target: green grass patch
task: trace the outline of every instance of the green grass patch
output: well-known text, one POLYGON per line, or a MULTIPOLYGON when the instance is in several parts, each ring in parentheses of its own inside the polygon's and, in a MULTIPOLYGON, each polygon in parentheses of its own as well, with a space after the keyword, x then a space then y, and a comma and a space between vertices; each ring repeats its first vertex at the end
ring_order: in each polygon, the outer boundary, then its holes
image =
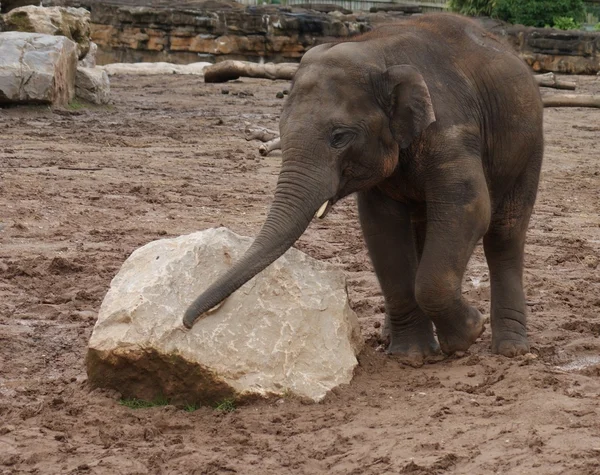
POLYGON ((186 404, 183 409, 184 411, 189 412, 194 412, 199 409, 199 408, 200 407, 195 404, 186 404))
POLYGON ((10 29, 16 29, 16 31, 25 32, 30 32, 34 31, 28 16, 27 12, 13 12, 10 17, 7 15, 6 21, 10 29))
POLYGON ((235 411, 236 407, 235 404, 235 400, 232 398, 228 398, 216 405, 215 410, 223 412, 231 412, 235 411))
POLYGON ((87 107, 87 105, 79 100, 78 98, 74 98, 68 105, 68 109, 73 110, 79 110, 83 109, 87 107))
POLYGON ((126 399, 122 399, 118 402, 122 405, 131 409, 142 409, 169 405, 169 401, 165 398, 158 398, 152 401, 146 401, 141 399, 135 398, 130 398, 126 399))

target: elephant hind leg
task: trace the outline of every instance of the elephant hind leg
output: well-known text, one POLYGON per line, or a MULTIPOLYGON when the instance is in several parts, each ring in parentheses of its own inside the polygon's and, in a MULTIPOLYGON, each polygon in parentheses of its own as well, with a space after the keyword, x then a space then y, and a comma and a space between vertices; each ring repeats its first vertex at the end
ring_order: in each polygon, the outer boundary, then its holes
POLYGON ((523 286, 523 267, 526 233, 535 200, 541 161, 541 150, 539 156, 518 180, 513 188, 504 196, 503 200, 493 213, 490 227, 483 240, 485 253, 490 272, 491 290, 491 310, 492 352, 510 357, 526 353, 529 349, 526 326, 526 301, 523 286))

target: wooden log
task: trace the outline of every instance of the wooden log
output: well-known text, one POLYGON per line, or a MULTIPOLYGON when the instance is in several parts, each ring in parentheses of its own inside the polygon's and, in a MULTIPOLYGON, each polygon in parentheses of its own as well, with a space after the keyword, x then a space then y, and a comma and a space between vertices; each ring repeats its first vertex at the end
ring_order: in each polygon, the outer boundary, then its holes
POLYGON ((572 81, 557 79, 554 73, 545 73, 547 74, 535 75, 534 77, 539 87, 546 87, 558 89, 571 90, 576 90, 576 82, 572 81))
POLYGON ((600 108, 600 95, 587 95, 565 94, 550 95, 542 98, 544 107, 585 107, 600 108))
POLYGON ((280 135, 278 132, 262 127, 252 127, 250 123, 246 122, 244 132, 246 141, 255 140, 259 140, 263 142, 267 142, 276 138, 280 135))
POLYGON ((259 152, 261 156, 266 156, 271 152, 274 150, 282 149, 281 148, 280 136, 268 142, 264 143, 259 146, 259 152))
POLYGON ((205 83, 220 83, 244 77, 291 80, 299 66, 297 63, 267 63, 261 64, 243 61, 227 60, 204 68, 204 79, 205 83))

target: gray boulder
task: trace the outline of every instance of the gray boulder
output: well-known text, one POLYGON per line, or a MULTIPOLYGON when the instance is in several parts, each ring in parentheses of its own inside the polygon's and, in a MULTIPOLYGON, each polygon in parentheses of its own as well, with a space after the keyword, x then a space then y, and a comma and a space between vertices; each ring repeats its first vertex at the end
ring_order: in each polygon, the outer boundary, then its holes
POLYGON ((245 252, 252 241, 222 227, 179 237, 152 242, 135 251, 125 262, 115 278, 103 302, 89 343, 87 365, 89 381, 94 386, 114 388, 125 396, 151 400, 165 397, 175 404, 213 404, 228 397, 292 394, 318 402, 332 389, 351 380, 362 343, 356 314, 349 308, 344 274, 329 264, 317 261, 295 249, 291 249, 267 269, 247 283, 188 331, 181 325, 181 318, 189 303, 245 252))
POLYGON ((73 99, 75 92, 75 78, 77 66, 77 45, 66 37, 32 33, 12 32, 2 32, 0 36, 0 103, 46 103, 58 106, 65 106, 73 99))
POLYGON ((90 12, 83 8, 63 7, 42 7, 30 5, 13 9, 4 15, 3 22, 5 31, 16 31, 65 36, 78 44, 78 58, 83 60, 90 48, 90 12))
POLYGON ((110 96, 110 87, 109 78, 106 72, 100 68, 89 68, 81 66, 77 68, 76 81, 76 96, 89 102, 96 104, 107 104, 110 96))
POLYGON ((96 60, 98 48, 97 44, 93 42, 90 42, 89 50, 85 57, 79 61, 79 66, 84 67, 91 68, 95 68, 97 64, 96 65, 96 60))

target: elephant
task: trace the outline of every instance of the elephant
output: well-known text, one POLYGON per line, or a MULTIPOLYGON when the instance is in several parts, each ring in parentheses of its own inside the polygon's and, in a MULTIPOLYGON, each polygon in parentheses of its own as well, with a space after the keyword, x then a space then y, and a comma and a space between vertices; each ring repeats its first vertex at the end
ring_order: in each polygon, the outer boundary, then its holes
POLYGON ((512 357, 529 352, 523 272, 526 233, 536 197, 543 154, 543 109, 539 89, 528 66, 504 43, 480 27, 475 21, 453 14, 428 14, 402 23, 382 26, 361 36, 313 47, 302 58, 280 117, 282 163, 271 208, 256 239, 242 258, 193 302, 182 319, 187 328, 289 249, 315 217, 323 218, 339 199, 356 193, 360 226, 384 297, 389 338, 388 353, 420 361, 443 352, 448 355, 467 350, 485 330, 483 315, 462 297, 462 281, 468 261, 481 237, 490 274, 492 353, 512 357))

